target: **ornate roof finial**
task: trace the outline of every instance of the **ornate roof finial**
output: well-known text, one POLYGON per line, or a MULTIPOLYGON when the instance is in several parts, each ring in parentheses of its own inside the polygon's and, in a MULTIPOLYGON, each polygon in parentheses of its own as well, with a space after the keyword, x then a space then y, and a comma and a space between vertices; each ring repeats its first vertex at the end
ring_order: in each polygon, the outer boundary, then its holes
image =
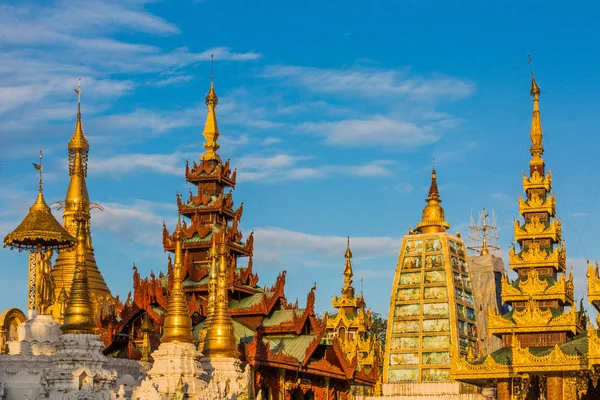
POLYGON ((79 201, 75 215, 75 220, 77 224, 76 245, 76 268, 71 287, 64 314, 64 324, 61 328, 63 333, 78 334, 96 333, 96 328, 93 305, 90 294, 88 276, 86 264, 86 249, 88 241, 87 236, 87 224, 89 220, 89 212, 85 203, 79 201))
POLYGON ((343 297, 348 298, 354 298, 354 288, 352 287, 352 283, 353 271, 351 262, 352 254, 350 247, 350 239, 348 236, 347 250, 346 248, 345 257, 346 261, 345 262, 344 272, 343 273, 345 278, 344 281, 345 285, 342 289, 342 293, 343 297))
POLYGON ((528 55, 528 60, 532 77, 532 81, 530 91, 530 93, 533 98, 533 106, 532 121, 530 133, 530 137, 532 144, 530 148, 530 152, 533 158, 530 162, 531 167, 543 166, 543 161, 541 157, 544 151, 542 143, 543 136, 539 108, 539 99, 541 91, 535 79, 531 63, 531 57, 528 55))
POLYGON ((417 224, 417 230, 421 233, 428 233, 443 232, 451 226, 444 219, 444 211, 440 204, 442 202, 440 198, 437 183, 437 174, 434 167, 431 174, 431 183, 428 196, 426 200, 427 204, 424 209, 422 215, 422 221, 417 224))
POLYGON ((163 330, 162 343, 193 343, 195 340, 192 334, 192 323, 188 311, 188 307, 183 287, 183 270, 182 253, 184 236, 181 227, 181 219, 178 213, 178 220, 176 229, 172 236, 175 241, 175 261, 173 267, 173 284, 170 296, 168 300, 167 314, 164 321, 163 330))
POLYGON ((208 161, 208 160, 221 161, 220 157, 216 152, 220 147, 217 142, 220 135, 215 110, 219 100, 214 88, 214 56, 211 54, 211 80, 209 92, 206 94, 205 102, 208 108, 208 113, 203 134, 206 140, 204 147, 206 151, 200 159, 208 161))

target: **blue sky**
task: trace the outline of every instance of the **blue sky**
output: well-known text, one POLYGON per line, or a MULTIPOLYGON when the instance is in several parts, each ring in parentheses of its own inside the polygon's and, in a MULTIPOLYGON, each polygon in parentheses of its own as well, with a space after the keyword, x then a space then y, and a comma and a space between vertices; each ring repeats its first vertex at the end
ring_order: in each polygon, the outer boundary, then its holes
MULTIPOLYGON (((161 245, 162 220, 172 228, 176 219, 175 192, 188 192, 183 173, 186 159, 197 160, 202 151, 202 129, 206 111, 203 102, 210 78, 210 53, 215 55, 215 84, 219 95, 220 155, 239 169, 235 203, 244 202, 243 231, 255 230, 255 265, 263 284, 271 285, 280 270, 288 270, 287 297, 303 301, 313 282, 317 282, 317 310, 330 310, 330 298, 341 291, 346 236, 351 235, 357 289, 363 284, 367 304, 375 311, 386 314, 401 236, 419 221, 430 179, 431 159, 435 158, 443 205, 453 233, 458 229, 466 236, 470 213, 486 207, 497 212, 503 256, 511 242, 522 171, 527 167, 531 110, 527 56, 530 52, 542 91, 541 108, 547 163, 552 172, 569 260, 576 270, 576 297, 585 295, 585 258, 599 259, 598 236, 600 182, 598 175, 596 111, 600 105, 600 59, 596 51, 599 33, 595 28, 598 5, 565 6, 559 2, 378 1, 305 1, 301 2, 221 0, 158 2, 140 0, 94 1, 0 2, 0 237, 16 227, 35 198, 36 172, 31 166, 41 148, 45 154, 45 195, 48 202, 63 200, 68 180, 66 146, 75 125, 77 76, 82 76, 83 124, 91 146, 88 185, 92 200, 104 206, 105 212, 94 211, 92 225, 97 262, 113 293, 125 297, 130 289, 134 261, 142 274, 166 269, 166 258, 161 245)), ((26 306, 26 254, 1 249, 0 309, 26 306)))

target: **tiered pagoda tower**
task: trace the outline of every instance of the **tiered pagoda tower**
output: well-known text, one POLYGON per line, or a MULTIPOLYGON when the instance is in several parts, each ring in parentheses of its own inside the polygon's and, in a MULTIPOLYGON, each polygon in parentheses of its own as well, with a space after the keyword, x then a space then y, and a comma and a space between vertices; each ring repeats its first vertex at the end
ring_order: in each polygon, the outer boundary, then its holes
POLYGON ((600 355, 599 340, 592 326, 587 336, 580 334, 586 329, 587 318, 583 310, 578 311, 574 299, 574 290, 572 270, 566 278, 566 251, 562 236, 560 219, 556 218, 556 199, 551 190, 552 176, 546 168, 543 158, 542 131, 539 107, 540 89, 532 73, 530 94, 533 98, 533 111, 530 135, 531 143, 528 175, 523 174, 523 188, 527 198, 519 197, 519 210, 522 220, 514 223, 514 240, 517 245, 509 250, 509 264, 511 269, 517 273, 517 279, 511 282, 505 275, 502 284, 502 301, 508 303, 512 309, 502 316, 493 309, 488 310, 488 332, 502 339, 503 347, 481 359, 471 362, 455 355, 452 364, 452 378, 480 385, 496 385, 498 400, 544 398, 552 400, 594 398, 598 393, 582 397, 588 389, 588 370, 594 370, 591 353, 600 355))
MULTIPOLYGON (((236 171, 231 171, 229 159, 224 163, 216 152, 220 147, 217 141, 220 135, 215 110, 219 101, 214 88, 214 82, 211 81, 210 90, 206 96, 205 103, 209 107, 203 134, 206 140, 204 147, 206 151, 201 157, 199 164, 194 163, 191 167, 186 162, 186 181, 197 187, 195 194, 190 191, 188 200, 184 200, 181 195, 177 195, 177 202, 179 213, 188 218, 191 222, 189 227, 184 221, 183 231, 184 239, 183 250, 188 253, 188 262, 184 271, 185 283, 187 287, 193 287, 203 286, 206 291, 207 277, 210 266, 210 260, 208 254, 211 247, 212 239, 215 234, 222 236, 221 229, 225 229, 227 243, 231 256, 232 271, 237 269, 237 258, 251 256, 253 249, 253 234, 246 240, 242 241, 243 235, 238 229, 243 210, 243 204, 235 210, 232 194, 236 181, 236 171), (226 192, 227 187, 231 189, 226 192)), ((165 225, 163 231, 163 244, 165 251, 173 252, 175 248, 175 241, 165 225)))
POLYGON ((565 279, 566 251, 562 238, 561 221, 556 216, 556 197, 551 191, 552 176, 550 171, 546 172, 545 163, 543 159, 542 130, 539 109, 540 88, 532 76, 531 94, 533 98, 533 115, 530 135, 531 143, 530 152, 532 157, 529 163, 529 176, 523 174, 523 186, 526 196, 525 200, 519 195, 519 211, 523 221, 514 220, 514 240, 519 248, 512 247, 509 252, 509 264, 511 269, 517 273, 517 279, 512 283, 506 276, 502 283, 502 301, 510 305, 513 311, 501 316, 493 312, 488 316, 489 332, 501 338, 505 347, 509 347, 514 336, 522 346, 540 347, 564 344, 568 338, 580 333, 583 328, 579 322, 578 315, 573 296, 573 279, 572 272, 565 279), (565 306, 572 307, 566 314, 564 310, 565 306))
POLYGON ((356 295, 353 283, 352 253, 350 247, 349 237, 345 254, 344 277, 344 285, 341 291, 341 296, 332 298, 332 305, 336 312, 327 316, 327 335, 328 339, 339 337, 348 359, 357 358, 358 367, 370 368, 374 365, 378 365, 380 358, 380 347, 371 330, 371 311, 366 308, 366 303, 362 294, 356 295))
MULTIPOLYGON (((67 191, 64 202, 61 204, 64 210, 63 219, 63 226, 72 236, 76 236, 78 223, 75 219, 79 208, 79 204, 83 202, 83 209, 88 222, 85 226, 86 247, 85 252, 85 264, 88 276, 90 290, 96 314, 99 305, 105 302, 112 302, 113 298, 107 285, 96 263, 92 243, 90 225, 91 218, 90 209, 100 207, 91 203, 86 184, 89 143, 83 132, 81 113, 81 87, 79 83, 78 94, 78 105, 76 125, 73 135, 68 144, 70 182, 67 191)), ((62 311, 70 292, 76 268, 76 262, 77 258, 75 249, 60 251, 52 271, 52 277, 55 287, 54 291, 57 296, 55 304, 51 309, 52 315, 61 323, 63 319, 62 311)))
POLYGON ((258 287, 258 275, 253 272, 253 234, 244 241, 238 228, 243 208, 234 209, 231 191, 236 183, 236 173, 230 169, 229 161, 223 162, 217 153, 219 133, 216 115, 218 100, 212 81, 206 100, 208 112, 204 130, 205 150, 199 162, 186 166, 186 180, 198 188, 186 201, 177 195, 178 208, 183 221, 176 235, 163 226, 163 243, 165 251, 173 252, 179 245, 181 254, 175 261, 181 263, 181 275, 174 273, 175 267, 169 258, 168 273, 142 278, 134 265, 133 294, 123 303, 115 298, 115 316, 107 316, 100 323, 106 348, 105 353, 111 357, 137 359, 162 345, 170 297, 173 293, 175 275, 181 276, 196 347, 204 356, 201 361, 206 371, 220 369, 215 366, 228 359, 238 366, 246 365, 250 373, 249 398, 261 394, 262 398, 303 398, 304 394, 318 398, 346 398, 352 386, 373 386, 378 379, 379 371, 375 366, 358 365, 356 357, 347 358, 340 338, 326 339, 326 321, 318 318, 314 310, 316 285, 308 292, 305 307, 290 303, 285 296, 285 270, 280 274, 272 287, 258 287), (238 266, 238 257, 249 257, 247 267, 238 266))
MULTIPOLYGON (((474 297, 464 242, 458 235, 452 235, 447 232, 450 226, 445 220, 437 185, 435 169, 433 170, 430 190, 421 220, 414 231, 410 229, 409 234, 403 237, 391 297, 388 321, 384 368, 384 377, 383 393, 387 395, 417 393, 424 394, 433 388, 426 385, 416 385, 417 382, 447 382, 450 378, 450 353, 477 354, 477 333, 474 297)), ((458 394, 460 388, 452 386, 454 393, 458 394)))

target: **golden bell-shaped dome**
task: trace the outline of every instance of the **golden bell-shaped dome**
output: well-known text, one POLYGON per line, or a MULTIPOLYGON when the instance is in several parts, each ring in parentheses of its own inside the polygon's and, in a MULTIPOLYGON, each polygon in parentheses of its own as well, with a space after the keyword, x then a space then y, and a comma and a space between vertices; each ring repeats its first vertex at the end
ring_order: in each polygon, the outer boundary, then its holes
POLYGON ((424 208, 422 214, 422 220, 417 225, 417 230, 421 233, 432 233, 443 232, 450 227, 449 223, 445 221, 445 216, 444 211, 440 204, 442 202, 439 195, 436 178, 436 173, 435 168, 432 171, 432 179, 428 197, 426 200, 427 204, 424 208))

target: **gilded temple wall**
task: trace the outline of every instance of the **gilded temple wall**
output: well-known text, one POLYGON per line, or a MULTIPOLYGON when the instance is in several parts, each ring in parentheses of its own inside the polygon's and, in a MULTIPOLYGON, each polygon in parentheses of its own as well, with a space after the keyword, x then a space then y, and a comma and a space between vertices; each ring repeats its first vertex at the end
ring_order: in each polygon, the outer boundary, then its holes
POLYGON ((466 354, 470 346, 476 353, 477 349, 477 334, 474 296, 464 244, 460 238, 445 233, 410 234, 403 238, 399 259, 396 270, 391 298, 387 334, 386 356, 384 362, 384 383, 393 382, 425 382, 448 381, 450 374, 450 346, 455 346, 460 353, 466 354))

